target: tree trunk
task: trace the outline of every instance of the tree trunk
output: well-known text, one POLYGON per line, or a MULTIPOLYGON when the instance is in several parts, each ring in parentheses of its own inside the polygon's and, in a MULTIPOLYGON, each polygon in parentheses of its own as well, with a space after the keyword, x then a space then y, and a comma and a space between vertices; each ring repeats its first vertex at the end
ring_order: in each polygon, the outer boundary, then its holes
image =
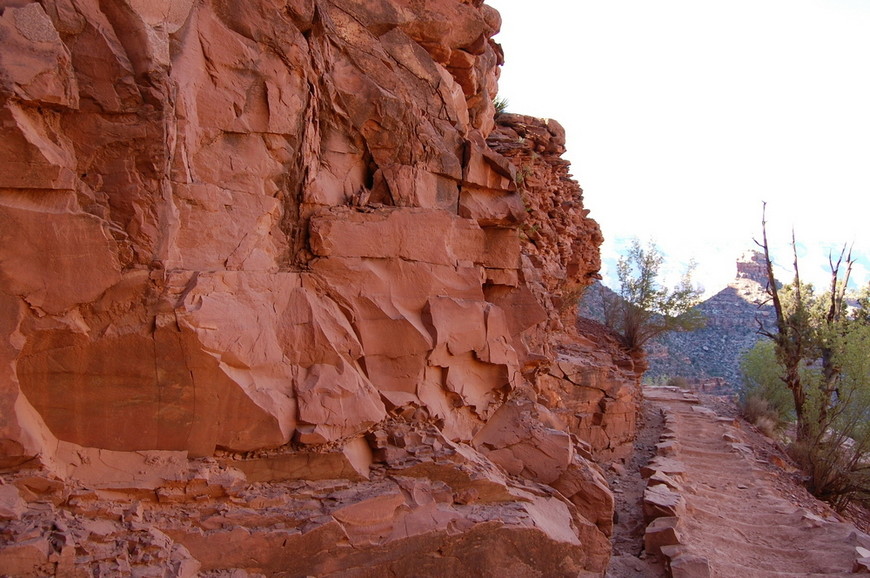
MULTIPOLYGON (((804 354, 802 328, 794 326, 786 316, 779 293, 770 257, 766 229, 766 203, 764 203, 762 224, 763 242, 759 244, 764 252, 768 282, 767 290, 773 302, 776 318, 776 331, 772 332, 761 329, 760 333, 768 337, 774 342, 778 358, 786 372, 782 378, 785 384, 792 393, 797 419, 796 441, 800 442, 808 440, 812 430, 805 411, 806 396, 801 380, 799 369, 804 354)), ((802 307, 801 301, 800 284, 796 247, 793 233, 794 264, 797 307, 802 307)))

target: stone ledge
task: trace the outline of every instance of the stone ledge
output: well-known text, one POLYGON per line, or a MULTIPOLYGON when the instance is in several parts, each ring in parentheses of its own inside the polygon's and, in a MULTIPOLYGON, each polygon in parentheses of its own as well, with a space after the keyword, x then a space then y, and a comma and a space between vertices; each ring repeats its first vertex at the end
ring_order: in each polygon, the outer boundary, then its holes
MULTIPOLYGON (((710 576, 710 568, 706 559, 688 553, 681 534, 681 517, 686 513, 686 502, 682 495, 685 466, 679 459, 680 449, 677 432, 677 420, 673 414, 663 409, 664 426, 656 447, 656 455, 640 470, 648 485, 644 491, 643 502, 644 516, 648 523, 644 536, 644 547, 647 553, 663 557, 670 576, 684 578, 702 578, 710 576)), ((698 402, 690 393, 667 387, 668 393, 681 396, 682 400, 693 404, 698 402)), ((692 410, 697 410, 699 406, 692 405, 692 410)))

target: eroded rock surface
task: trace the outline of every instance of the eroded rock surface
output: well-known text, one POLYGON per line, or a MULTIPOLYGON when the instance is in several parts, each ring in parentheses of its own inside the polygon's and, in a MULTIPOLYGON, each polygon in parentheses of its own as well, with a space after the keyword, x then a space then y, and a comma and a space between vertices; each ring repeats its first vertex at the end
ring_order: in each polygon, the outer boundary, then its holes
POLYGON ((602 573, 608 561, 613 499, 591 455, 616 455, 633 428, 632 388, 638 372, 573 327, 573 299, 597 276, 600 234, 562 160, 564 133, 555 122, 503 115, 497 131, 492 104, 502 49, 490 39, 499 29, 499 14, 478 0, 426 2, 340 0, 160 2, 76 0, 19 1, 0 7, 0 335, 0 516, 4 521, 0 567, 14 575, 228 572, 299 575, 455 574, 466 568, 509 575, 602 573))
MULTIPOLYGON (((623 459, 630 453, 636 427, 641 377, 646 367, 643 357, 628 355, 610 330, 590 319, 577 317, 578 301, 588 287, 599 278, 600 256, 596 248, 603 240, 598 224, 588 217, 580 187, 570 176, 568 162, 561 158, 565 143, 564 129, 555 121, 503 113, 488 141, 493 148, 510 159, 517 168, 517 184, 528 217, 521 225, 523 278, 535 300, 507 301, 506 308, 523 307, 523 317, 546 320, 525 332, 521 359, 536 388, 539 401, 547 406, 565 427, 586 443, 594 457, 608 460, 623 459)), ((497 297, 497 289, 487 293, 497 297)))

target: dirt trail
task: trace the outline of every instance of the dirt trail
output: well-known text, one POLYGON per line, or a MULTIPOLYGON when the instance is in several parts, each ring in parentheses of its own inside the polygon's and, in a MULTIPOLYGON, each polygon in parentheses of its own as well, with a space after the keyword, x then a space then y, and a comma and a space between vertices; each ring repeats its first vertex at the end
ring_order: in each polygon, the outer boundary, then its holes
POLYGON ((677 462, 676 470, 683 470, 672 477, 680 481, 675 491, 685 502, 676 508, 679 545, 670 547, 673 576, 698 576, 754 578, 781 576, 832 576, 852 573, 860 553, 855 546, 870 549, 870 537, 823 508, 815 508, 815 514, 784 488, 783 479, 787 474, 758 455, 747 441, 749 432, 743 431, 733 419, 720 417, 710 409, 699 404, 696 396, 670 388, 645 388, 646 406, 664 412, 666 427, 665 432, 671 443, 660 444, 660 453, 677 462))

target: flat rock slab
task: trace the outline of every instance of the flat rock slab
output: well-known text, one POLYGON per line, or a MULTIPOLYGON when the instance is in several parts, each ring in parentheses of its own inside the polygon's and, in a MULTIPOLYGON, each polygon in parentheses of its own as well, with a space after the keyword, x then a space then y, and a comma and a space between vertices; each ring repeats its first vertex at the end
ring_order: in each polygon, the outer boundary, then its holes
POLYGON ((685 501, 682 496, 663 485, 656 485, 648 487, 644 492, 643 501, 643 507, 645 518, 649 520, 653 520, 660 517, 672 517, 681 515, 685 510, 685 501))
POLYGON ((641 473, 644 478, 648 478, 657 472, 660 472, 672 477, 680 476, 684 473, 686 468, 685 464, 681 461, 673 458, 657 456, 646 466, 641 468, 641 473))

